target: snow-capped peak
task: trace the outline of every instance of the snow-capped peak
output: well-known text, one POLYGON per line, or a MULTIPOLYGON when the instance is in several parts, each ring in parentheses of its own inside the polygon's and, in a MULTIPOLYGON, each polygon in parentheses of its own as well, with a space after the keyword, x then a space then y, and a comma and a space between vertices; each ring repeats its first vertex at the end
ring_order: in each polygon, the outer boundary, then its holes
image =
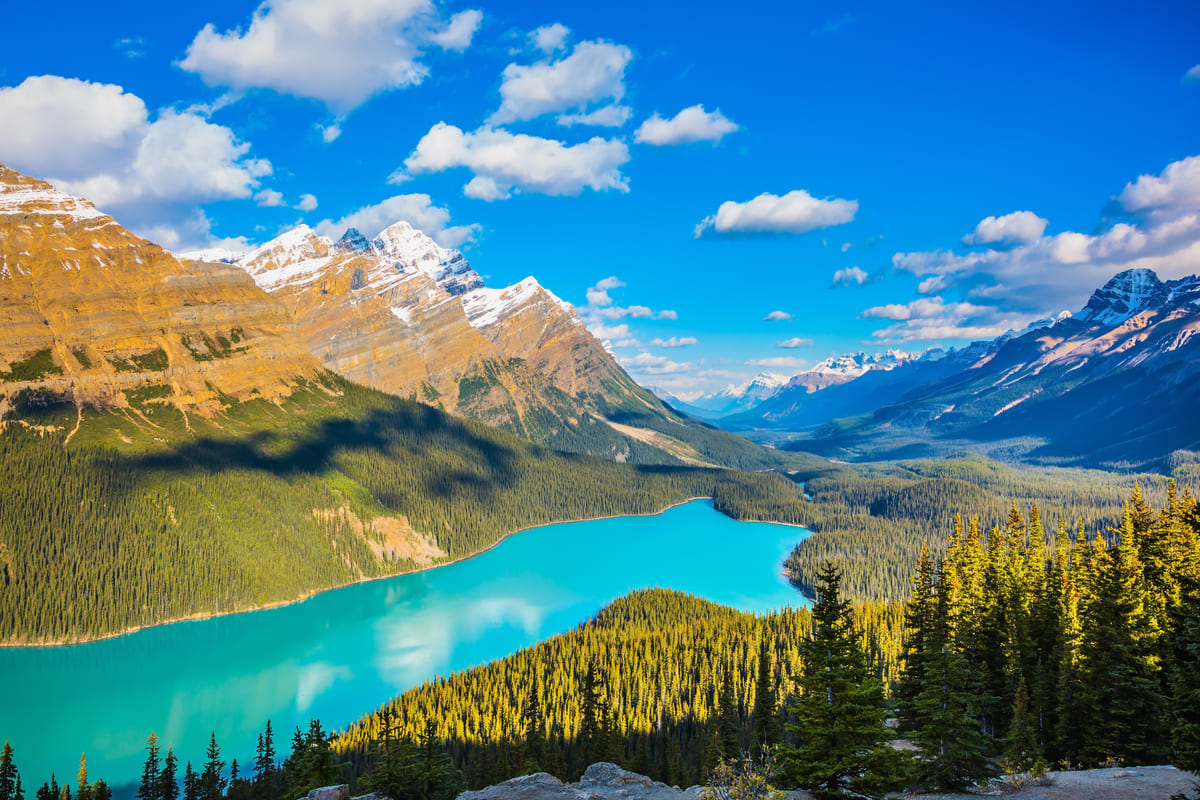
POLYGON ((830 357, 801 374, 843 376, 852 378, 857 377, 871 370, 890 370, 914 358, 914 354, 895 349, 889 349, 882 353, 868 354, 864 352, 830 357))
POLYGON ((334 246, 337 250, 345 252, 364 252, 369 251, 372 247, 371 243, 357 228, 351 227, 345 231, 342 237, 338 240, 334 246))
POLYGON ((1165 287, 1152 269, 1130 269, 1118 273, 1101 288, 1094 292, 1087 305, 1076 318, 1085 322, 1104 325, 1117 325, 1132 316, 1164 300, 1165 287))
POLYGON ((301 224, 262 245, 255 251, 245 256, 240 263, 245 267, 267 260, 279 265, 289 264, 326 255, 333 241, 326 237, 320 236, 306 224, 301 224))

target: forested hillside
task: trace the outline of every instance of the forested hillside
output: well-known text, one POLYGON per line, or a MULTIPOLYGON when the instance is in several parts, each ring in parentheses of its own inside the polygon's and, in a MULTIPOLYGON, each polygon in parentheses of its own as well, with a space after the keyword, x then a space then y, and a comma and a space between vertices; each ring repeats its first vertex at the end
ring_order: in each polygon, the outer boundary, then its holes
MULTIPOLYGON (((1105 530, 1120 523, 1129 484, 1139 481, 1147 497, 1157 505, 1165 501, 1168 477, 1153 474, 1123 475, 1095 470, 1025 467, 1014 467, 967 453, 944 459, 872 464, 838 464, 814 457, 796 464, 795 479, 802 481, 813 502, 803 505, 801 522, 815 533, 801 542, 786 563, 797 585, 809 592, 821 564, 832 559, 844 569, 843 592, 854 599, 905 599, 911 588, 909 577, 915 569, 922 542, 927 542, 935 555, 943 552, 957 512, 966 508, 979 515, 984 530, 1005 523, 1014 502, 1026 513, 1036 503, 1044 519, 1054 526, 1062 518, 1073 531, 1081 520, 1088 531, 1105 530)), ((1184 467, 1178 474, 1190 475, 1184 467)))
MULTIPOLYGON (((403 694, 339 735, 334 746, 360 775, 369 765, 370 743, 382 737, 387 725, 395 725, 402 736, 417 739, 430 722, 472 787, 479 787, 539 768, 563 777, 575 777, 596 760, 611 760, 659 780, 684 786, 704 781, 719 755, 735 756, 753 740, 755 724, 777 723, 778 700, 789 698, 800 662, 799 647, 812 622, 807 608, 785 610, 762 617, 743 613, 686 594, 650 589, 619 599, 581 627, 489 664, 428 683, 403 694)), ((894 606, 860 608, 857 631, 887 677, 895 677, 901 610, 894 606)))
POLYGON ((674 466, 634 466, 556 453, 499 431, 327 375, 282 403, 227 401, 223 414, 208 420, 146 397, 120 413, 28 404, 0 436, 0 642, 46 642, 84 639, 191 615, 221 613, 295 599, 309 593, 367 578, 396 573, 476 553, 512 531, 539 524, 608 515, 652 513, 692 496, 713 496, 719 509, 737 518, 795 520, 803 500, 798 488, 782 476, 674 466))

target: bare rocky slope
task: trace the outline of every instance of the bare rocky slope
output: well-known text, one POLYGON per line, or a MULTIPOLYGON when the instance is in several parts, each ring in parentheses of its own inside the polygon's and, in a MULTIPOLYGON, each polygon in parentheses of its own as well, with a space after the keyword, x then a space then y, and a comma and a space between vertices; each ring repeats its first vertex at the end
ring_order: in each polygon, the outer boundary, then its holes
POLYGON ((574 308, 529 277, 507 288, 489 289, 460 252, 442 247, 406 222, 396 222, 370 240, 354 228, 335 241, 301 225, 234 262, 289 309, 311 354, 325 367, 353 381, 398 396, 414 399, 509 431, 553 448, 624 461, 762 466, 767 459, 757 447, 674 412, 633 381, 588 330, 574 308))
POLYGON ((280 399, 323 370, 301 344, 286 308, 259 290, 243 271, 225 264, 201 264, 180 259, 155 244, 136 237, 90 204, 0 164, 0 414, 21 403, 68 402, 82 408, 126 409, 144 402, 169 403, 182 409, 212 414, 228 399, 280 399))

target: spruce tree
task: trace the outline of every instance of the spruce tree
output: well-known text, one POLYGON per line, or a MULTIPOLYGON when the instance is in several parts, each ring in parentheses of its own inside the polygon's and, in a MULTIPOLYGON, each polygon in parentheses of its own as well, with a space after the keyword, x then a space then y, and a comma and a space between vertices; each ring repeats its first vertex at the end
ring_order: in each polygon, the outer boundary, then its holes
POLYGON ((727 759, 739 758, 741 754, 740 737, 740 726, 732 676, 733 670, 732 666, 727 666, 724 672, 718 703, 718 722, 719 742, 722 756, 727 759))
POLYGON ((91 784, 88 781, 88 775, 86 763, 86 754, 81 754, 79 769, 77 773, 77 787, 76 796, 77 800, 92 800, 91 784))
POLYGON ((956 573, 945 565, 936 586, 931 619, 923 643, 923 682, 914 700, 915 716, 921 724, 912 736, 921 749, 916 761, 916 775, 926 789, 964 791, 992 774, 985 753, 984 737, 971 713, 972 698, 967 665, 959 647, 971 648, 971 643, 956 641, 955 632, 958 621, 952 599, 956 593, 956 573))
POLYGON ((902 785, 907 777, 907 756, 888 745, 894 734, 885 724, 886 712, 882 684, 871 676, 854 630, 850 605, 840 597, 841 573, 828 562, 819 571, 815 587, 817 600, 812 610, 813 628, 802 645, 803 668, 797 680, 798 695, 790 708, 797 722, 789 728, 797 735, 797 744, 784 750, 786 774, 794 783, 820 797, 837 797, 846 791, 877 797, 902 785))
POLYGON ((223 773, 226 763, 220 757, 220 750, 213 731, 210 737, 210 743, 206 751, 206 761, 200 777, 200 786, 201 800, 222 800, 228 782, 223 773))
POLYGON ((1189 579, 1184 582, 1184 591, 1181 602, 1175 613, 1174 655, 1170 682, 1172 703, 1172 763, 1181 769, 1200 774, 1200 582, 1189 579))
POLYGON ((7 739, 0 753, 0 800, 23 800, 20 791, 20 781, 19 772, 13 760, 13 749, 7 739))
MULTIPOLYGON (((925 658, 928 648, 926 639, 933 624, 934 606, 934 567, 926 542, 922 542, 916 571, 912 580, 912 593, 905 607, 904 623, 903 664, 901 675, 896 691, 896 697, 902 729, 913 730, 923 724, 917 713, 917 697, 925 684, 925 658)), ((957 518, 955 534, 961 537, 961 520, 957 518)))
POLYGON ((1009 769, 1014 772, 1025 772, 1037 769, 1044 764, 1037 737, 1036 724, 1030 706, 1029 692, 1026 683, 1022 680, 1015 695, 1013 712, 1009 730, 1007 747, 1005 753, 1005 760, 1009 769))
POLYGON ((582 763, 577 766, 576 773, 581 774, 593 762, 601 732, 601 709, 600 680, 598 668, 594 662, 589 664, 583 683, 581 710, 581 722, 579 736, 579 759, 582 763))
POLYGON ((172 748, 169 747, 158 777, 158 784, 157 793, 160 800, 179 800, 180 793, 177 778, 177 770, 178 762, 172 748))
POLYGON ((541 708, 541 704, 536 680, 530 682, 529 691, 526 698, 526 704, 523 714, 525 726, 525 754, 526 768, 531 772, 536 772, 544 769, 543 763, 545 759, 545 721, 541 708))
POLYGON ((755 700, 752 715, 752 723, 755 747, 760 755, 765 748, 776 746, 780 739, 780 723, 778 713, 778 701, 776 696, 771 645, 770 629, 765 627, 760 637, 757 664, 755 700))
POLYGON ((147 741, 147 756, 144 763, 141 781, 136 794, 137 800, 161 800, 161 778, 160 748, 157 735, 152 730, 147 741))
POLYGON ((36 800, 60 800, 61 794, 61 789, 58 784, 54 773, 52 773, 50 780, 42 785, 36 792, 36 800))
POLYGON ((186 763, 185 772, 183 783, 183 800, 201 800, 201 792, 199 776, 193 769, 190 761, 186 763))

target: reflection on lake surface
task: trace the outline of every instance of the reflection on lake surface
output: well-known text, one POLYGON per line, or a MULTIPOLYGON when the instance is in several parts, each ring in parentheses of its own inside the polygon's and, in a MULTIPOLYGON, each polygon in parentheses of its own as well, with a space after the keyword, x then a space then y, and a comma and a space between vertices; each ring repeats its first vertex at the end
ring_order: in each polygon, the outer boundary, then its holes
POLYGON ((90 775, 127 789, 140 775, 146 737, 152 729, 179 754, 181 763, 202 761, 210 731, 215 731, 225 759, 248 763, 265 720, 272 719, 278 748, 286 749, 293 728, 316 716, 329 728, 340 728, 393 695, 433 677, 480 664, 576 626, 612 600, 634 589, 660 586, 694 593, 747 611, 763 611, 805 602, 782 574, 782 560, 806 531, 782 525, 736 522, 714 511, 711 502, 701 499, 652 517, 633 517, 546 526, 518 534, 476 558, 434 570, 338 589, 287 607, 163 626, 115 639, 72 647, 0 649, 0 670, 7 692, 0 709, 0 739, 11 739, 28 796, 55 771, 60 781, 74 779, 80 753, 86 751, 90 775))

